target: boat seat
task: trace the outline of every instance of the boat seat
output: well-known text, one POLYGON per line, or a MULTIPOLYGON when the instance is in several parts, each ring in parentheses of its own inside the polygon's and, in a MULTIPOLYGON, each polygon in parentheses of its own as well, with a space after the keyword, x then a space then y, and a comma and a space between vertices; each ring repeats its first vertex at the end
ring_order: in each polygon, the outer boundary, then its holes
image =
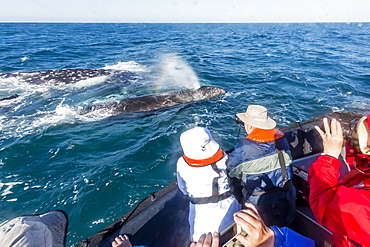
POLYGON ((299 123, 296 124, 298 128, 295 128, 290 130, 284 131, 285 135, 290 147, 291 153, 293 159, 297 159, 308 156, 314 154, 321 153, 323 149, 322 141, 321 137, 314 127, 314 125, 306 126, 305 127, 299 126, 299 123))

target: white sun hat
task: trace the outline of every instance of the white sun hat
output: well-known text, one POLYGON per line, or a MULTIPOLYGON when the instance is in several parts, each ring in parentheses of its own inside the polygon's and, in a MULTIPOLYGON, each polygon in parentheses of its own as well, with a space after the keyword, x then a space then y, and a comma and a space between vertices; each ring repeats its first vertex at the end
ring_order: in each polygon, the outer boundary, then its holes
POLYGON ((276 122, 267 115, 267 110, 265 107, 258 105, 249 105, 245 113, 238 113, 236 114, 238 118, 246 124, 257 128, 264 129, 272 129, 276 126, 276 122))
POLYGON ((195 127, 184 132, 180 136, 180 141, 184 154, 189 158, 198 160, 205 159, 212 157, 218 151, 220 147, 218 143, 212 138, 211 134, 207 128, 201 127, 195 127))

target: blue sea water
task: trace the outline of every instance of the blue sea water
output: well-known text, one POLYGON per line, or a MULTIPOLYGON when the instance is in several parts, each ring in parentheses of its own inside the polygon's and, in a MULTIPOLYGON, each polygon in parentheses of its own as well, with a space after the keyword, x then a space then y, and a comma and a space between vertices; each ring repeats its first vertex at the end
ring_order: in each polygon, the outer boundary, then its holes
POLYGON ((234 122, 235 113, 244 111, 249 104, 261 104, 269 109, 269 114, 281 127, 319 115, 347 111, 370 114, 370 23, 280 24, 120 24, 0 23, 0 73, 10 73, 80 68, 99 69, 110 69, 133 72, 124 77, 110 78, 101 76, 72 83, 45 83, 33 84, 18 78, 0 78, 0 99, 18 93, 18 98, 0 102, 0 222, 25 214, 41 213, 60 208, 68 213, 70 221, 67 241, 69 246, 97 232, 125 213, 148 194, 158 190, 175 179, 175 164, 181 153, 179 137, 182 132, 194 126, 204 126, 210 129, 214 137, 225 150, 230 148, 238 141, 238 127, 234 122), (152 112, 113 115, 109 111, 81 112, 84 106, 164 91, 198 87, 198 85, 209 85, 225 88, 228 92, 218 98, 171 107, 152 112))

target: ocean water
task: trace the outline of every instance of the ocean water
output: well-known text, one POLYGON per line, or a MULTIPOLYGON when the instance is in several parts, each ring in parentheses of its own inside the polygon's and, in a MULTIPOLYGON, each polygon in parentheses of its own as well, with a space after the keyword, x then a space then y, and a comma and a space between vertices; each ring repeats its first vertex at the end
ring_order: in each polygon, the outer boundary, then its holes
POLYGON ((249 104, 261 104, 268 108, 270 116, 282 127, 297 121, 303 121, 317 115, 348 111, 370 114, 370 23, 282 24, 102 24, 0 23, 0 73, 15 73, 10 77, 0 77, 0 99, 18 94, 16 99, 0 101, 0 222, 20 215, 40 213, 61 208, 68 213, 70 221, 67 241, 69 246, 97 232, 125 213, 148 194, 158 190, 175 179, 176 160, 182 154, 178 139, 182 131, 195 126, 204 126, 210 129, 214 137, 225 150, 231 148, 244 134, 238 135, 238 127, 234 122, 235 113, 244 111, 249 104), (87 106, 132 97, 172 90, 195 88, 200 85, 210 85, 224 88, 228 91, 225 95, 212 99, 180 105, 151 112, 114 114, 107 110, 86 113, 80 110, 87 106), (78 80, 72 76, 59 80, 48 81, 40 70, 83 69, 111 69, 124 73, 113 76, 98 75, 88 79, 78 80), (18 72, 30 72, 38 81, 30 79, 18 72))

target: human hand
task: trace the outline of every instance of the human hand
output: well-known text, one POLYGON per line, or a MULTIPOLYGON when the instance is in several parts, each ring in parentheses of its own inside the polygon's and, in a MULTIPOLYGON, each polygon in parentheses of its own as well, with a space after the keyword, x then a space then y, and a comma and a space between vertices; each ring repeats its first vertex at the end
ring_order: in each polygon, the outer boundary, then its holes
POLYGON ((132 247, 131 243, 127 235, 119 235, 119 236, 115 238, 111 244, 112 244, 112 247, 132 247))
POLYGON ((322 138, 323 142, 323 146, 324 148, 323 152, 334 156, 337 157, 340 155, 343 143, 343 132, 341 126, 341 125, 336 119, 332 119, 331 124, 331 129, 330 127, 327 118, 323 118, 323 121, 325 133, 317 126, 315 126, 315 128, 319 133, 322 138))
POLYGON ((212 234, 209 232, 210 233, 206 234, 201 235, 201 236, 197 242, 193 242, 190 246, 191 247, 219 247, 219 234, 216 232, 215 231, 212 237, 212 234))
POLYGON ((246 208, 234 214, 234 219, 235 223, 239 225, 239 226, 248 234, 244 236, 239 234, 235 238, 242 243, 246 247, 258 246, 259 247, 273 247, 275 240, 275 235, 272 229, 266 226, 253 204, 249 203, 245 203, 246 208))

